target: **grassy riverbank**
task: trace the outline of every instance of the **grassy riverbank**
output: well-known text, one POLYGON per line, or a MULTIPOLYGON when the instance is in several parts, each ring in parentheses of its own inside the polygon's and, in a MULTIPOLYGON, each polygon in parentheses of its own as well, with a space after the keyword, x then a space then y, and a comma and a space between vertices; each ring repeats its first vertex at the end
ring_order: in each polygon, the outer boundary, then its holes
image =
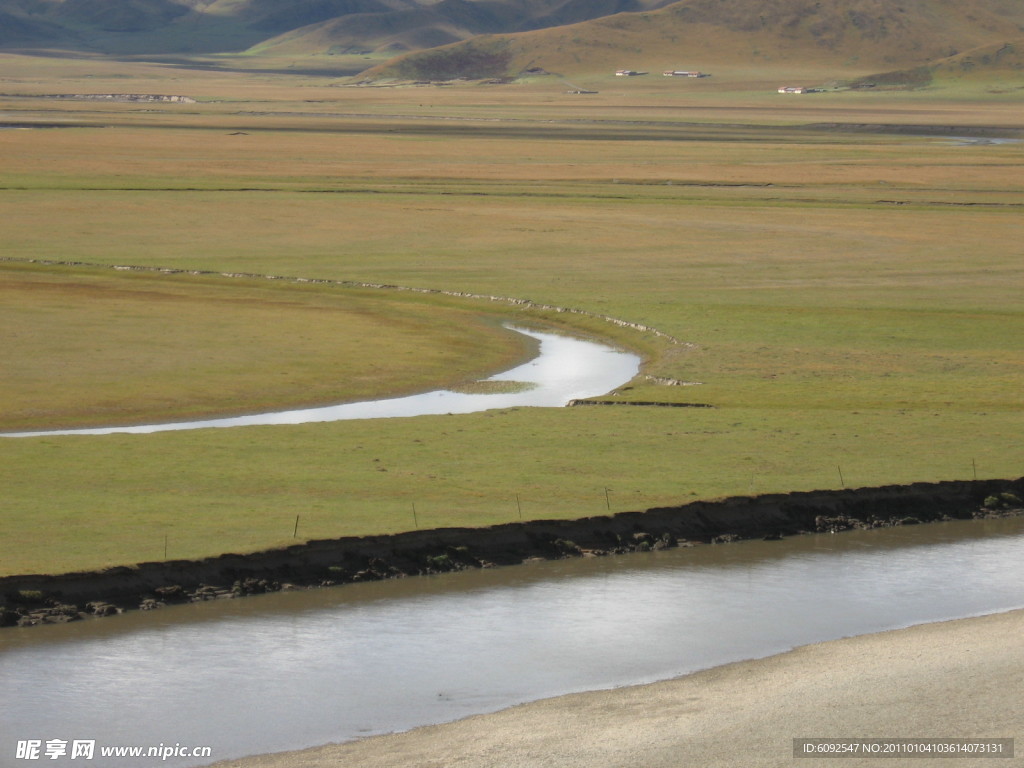
POLYGON ((273 410, 287 403, 300 407, 379 397, 381 393, 414 393, 506 369, 532 353, 523 342, 500 327, 500 318, 435 301, 409 301, 401 294, 350 290, 311 290, 304 285, 279 281, 118 272, 99 269, 68 269, 9 262, 0 289, 0 322, 8 333, 0 389, 5 404, 0 429, 10 431, 21 427, 118 425, 273 410))
MULTIPOLYGON (((4 514, 0 520, 0 572, 58 571, 161 558, 185 558, 289 543, 299 515, 299 539, 531 518, 580 516, 736 494, 1019 475, 1024 377, 1020 211, 1024 201, 1021 144, 971 144, 951 139, 842 129, 842 124, 891 124, 1024 132, 1016 106, 982 86, 917 93, 833 93, 786 102, 738 85, 704 96, 655 82, 630 92, 609 84, 590 102, 550 85, 354 89, 296 77, 195 73, 92 62, 30 62, 5 56, 18 78, 2 90, 37 94, 72 90, 188 92, 198 104, 153 106, 2 97, 0 108, 19 121, 78 123, 89 127, 1 132, 0 210, 5 256, 363 281, 525 298, 646 324, 696 346, 678 345, 577 315, 535 316, 606 335, 647 355, 646 374, 694 384, 670 387, 639 379, 619 399, 703 403, 712 409, 591 408, 140 436, 0 440, 4 514)), ((241 281, 0 264, 8 355, 23 362, 18 378, 6 367, 3 424, 10 429, 85 423, 113 406, 137 419, 215 411, 231 404, 198 391, 196 380, 215 382, 218 393, 250 381, 244 408, 285 401, 319 402, 454 383, 523 353, 480 314, 500 308, 487 302, 241 281), (49 288, 32 295, 19 288, 28 276, 49 288), (89 380, 97 399, 79 400, 89 380)))

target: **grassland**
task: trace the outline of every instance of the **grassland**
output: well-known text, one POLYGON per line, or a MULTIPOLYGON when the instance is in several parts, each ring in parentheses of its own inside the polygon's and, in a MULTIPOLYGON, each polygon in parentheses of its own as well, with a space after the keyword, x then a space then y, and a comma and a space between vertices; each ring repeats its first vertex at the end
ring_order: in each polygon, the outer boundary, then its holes
POLYGON ((833 93, 787 98, 763 90, 772 73, 724 77, 717 90, 653 78, 638 84, 605 77, 593 98, 565 95, 564 84, 349 89, 319 78, 202 73, 101 62, 4 58, 3 121, 80 127, 0 131, 0 231, 5 257, 299 276, 519 297, 647 324, 696 346, 675 345, 593 319, 439 296, 0 262, 5 340, 3 428, 85 423, 118 408, 133 419, 359 397, 463 381, 524 352, 497 329, 495 312, 601 335, 646 355, 645 374, 701 384, 669 388, 640 377, 618 398, 707 403, 712 409, 601 408, 503 411, 476 415, 131 436, 37 438, 0 441, 0 573, 67 570, 161 558, 193 557, 289 543, 299 515, 299 539, 599 513, 623 510, 736 494, 1020 474, 1024 359, 1021 144, 960 141, 956 135, 1022 135, 1019 104, 999 83, 972 81, 921 92, 833 93), (200 100, 187 106, 55 101, 30 95, 84 91, 184 93, 200 100), (154 346, 154 331, 169 328, 173 344, 154 346))
POLYGON ((510 367, 529 351, 509 339, 496 317, 397 296, 367 296, 365 291, 309 290, 305 285, 275 281, 268 286, 252 280, 169 277, 159 273, 113 274, 96 269, 68 270, 14 263, 6 265, 0 291, 0 320, 5 330, 5 365, 0 374, 0 396, 5 404, 0 429, 117 425, 274 410, 287 403, 303 407, 418 392, 510 367))

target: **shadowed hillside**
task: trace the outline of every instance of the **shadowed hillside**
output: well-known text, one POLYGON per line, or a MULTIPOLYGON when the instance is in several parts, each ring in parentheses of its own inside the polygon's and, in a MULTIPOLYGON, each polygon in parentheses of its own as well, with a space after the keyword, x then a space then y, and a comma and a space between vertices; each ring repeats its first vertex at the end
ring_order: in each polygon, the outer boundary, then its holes
POLYGON ((125 0, 115 3, 104 0, 64 0, 55 15, 59 20, 86 28, 93 27, 109 32, 134 32, 151 31, 189 13, 188 5, 177 0, 125 0))
MULTIPOLYGON (((909 0, 897 4, 888 0, 683 0, 657 11, 619 14, 581 23, 503 37, 510 69, 504 75, 513 76, 531 66, 565 74, 606 71, 624 67, 653 71, 685 61, 703 67, 741 62, 758 63, 829 64, 849 70, 875 71, 904 70, 956 56, 963 51, 990 46, 999 47, 1021 38, 1024 27, 1024 4, 1007 0, 981 0, 966 5, 956 0, 909 0)), ((427 76, 441 51, 415 53, 366 74, 379 77, 427 76)), ((465 77, 495 76, 467 68, 458 74, 465 77)), ((458 58, 457 46, 444 52, 449 59, 458 58)), ((479 45, 474 41, 461 44, 471 49, 479 45)))
POLYGON ((27 13, 21 7, 22 3, 0 0, 0 47, 6 47, 59 44, 71 38, 71 33, 57 22, 49 21, 46 13, 27 13))
MULTIPOLYGON (((277 57, 302 58, 321 68, 334 65, 337 72, 355 73, 375 61, 386 62, 361 74, 368 79, 438 80, 515 77, 528 70, 543 70, 568 76, 610 72, 623 68, 656 72, 666 68, 708 69, 729 66, 826 72, 832 77, 873 77, 877 84, 918 87, 938 77, 974 77, 988 73, 1019 75, 1021 57, 1017 47, 1024 36, 1024 2, 1013 0, 783 0, 404 0, 0 0, 0 49, 57 49, 114 55, 200 57, 206 54, 248 52, 272 61, 277 57)), ((221 59, 217 66, 233 66, 230 59, 221 59)))
POLYGON ((290 55, 329 53, 339 49, 376 50, 409 50, 438 46, 482 34, 514 32, 583 21, 619 12, 648 10, 671 4, 669 0, 0 0, 0 47, 54 47, 114 54, 134 54, 238 52, 258 45, 264 52, 279 49, 290 55))
POLYGON ((915 67, 874 73, 855 79, 847 84, 853 87, 908 88, 924 87, 936 81, 961 80, 979 78, 990 80, 996 75, 1005 82, 1006 86, 1024 91, 1024 37, 1014 42, 998 43, 981 47, 915 67))
MULTIPOLYGON (((541 29, 595 19, 611 14, 649 10, 669 5, 674 0, 441 0, 435 3, 418 0, 412 2, 390 2, 388 8, 360 10, 313 19, 307 12, 305 24, 279 25, 288 30, 259 44, 258 49, 263 53, 295 55, 364 51, 389 51, 394 53, 432 48, 467 40, 480 35, 497 34, 541 29)), ((334 5, 344 2, 367 4, 377 0, 333 0, 334 5)), ((293 21, 297 15, 297 8, 288 13, 293 21)), ((332 0, 320 0, 325 9, 332 0)))
POLYGON ((968 51, 936 62, 931 69, 937 75, 970 75, 994 69, 1015 73, 1024 78, 1024 37, 1014 42, 997 43, 968 51))

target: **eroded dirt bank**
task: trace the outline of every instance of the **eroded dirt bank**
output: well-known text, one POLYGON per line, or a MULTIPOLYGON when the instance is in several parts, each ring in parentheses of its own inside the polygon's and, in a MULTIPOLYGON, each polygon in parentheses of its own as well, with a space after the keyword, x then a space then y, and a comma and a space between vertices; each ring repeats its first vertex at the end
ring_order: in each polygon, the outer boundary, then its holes
POLYGON ((753 538, 774 539, 789 535, 1021 514, 1024 478, 1013 480, 962 481, 744 497, 570 520, 539 520, 480 528, 445 528, 388 535, 317 540, 285 548, 248 554, 227 554, 200 560, 175 560, 56 575, 23 575, 0 578, 0 626, 63 622, 137 609, 148 610, 174 603, 233 597, 284 589, 303 588, 518 563, 530 558, 557 558, 605 555, 753 538))

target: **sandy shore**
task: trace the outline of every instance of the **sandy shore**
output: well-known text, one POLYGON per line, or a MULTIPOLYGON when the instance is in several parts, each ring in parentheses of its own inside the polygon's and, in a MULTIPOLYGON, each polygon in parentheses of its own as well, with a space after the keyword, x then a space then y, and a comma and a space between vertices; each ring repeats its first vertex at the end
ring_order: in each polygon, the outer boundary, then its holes
POLYGON ((812 645, 765 659, 736 663, 657 684, 565 696, 519 706, 494 714, 351 743, 218 763, 219 768, 531 768, 541 766, 587 768, 679 768, 683 766, 833 766, 879 765, 878 759, 793 759, 792 739, 808 737, 923 737, 1016 738, 1016 756, 1013 760, 924 758, 885 760, 880 765, 990 766, 1024 765, 1024 610, 936 624, 812 645))

